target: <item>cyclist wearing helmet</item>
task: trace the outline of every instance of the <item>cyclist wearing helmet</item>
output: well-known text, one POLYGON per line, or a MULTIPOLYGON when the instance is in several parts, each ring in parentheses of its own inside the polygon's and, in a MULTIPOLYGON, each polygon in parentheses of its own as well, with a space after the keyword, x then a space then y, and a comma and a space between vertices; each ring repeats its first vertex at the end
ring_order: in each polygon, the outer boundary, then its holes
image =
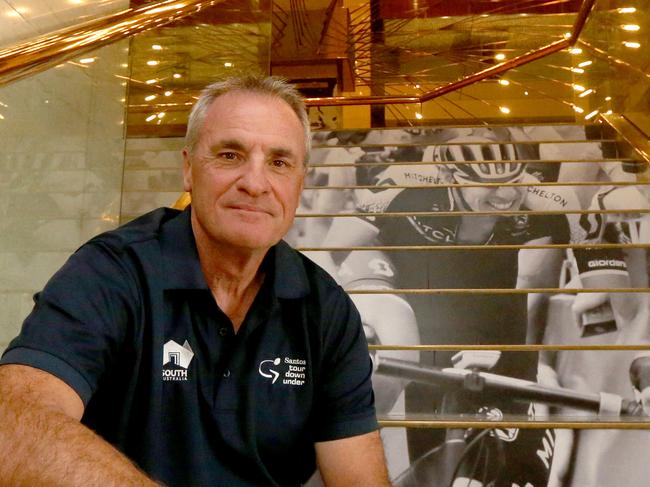
MULTIPOLYGON (((421 288, 465 288, 512 289, 524 283, 531 287, 552 287, 556 283, 537 286, 537 279, 548 276, 554 267, 546 265, 546 254, 537 254, 538 259, 524 259, 517 249, 489 248, 494 244, 525 244, 529 242, 567 243, 577 225, 563 215, 471 215, 466 212, 503 212, 530 209, 537 210, 578 208, 576 199, 562 188, 545 191, 533 186, 539 182, 526 172, 520 148, 508 142, 506 134, 483 129, 450 132, 444 143, 427 149, 423 157, 434 164, 416 166, 404 164, 391 165, 375 177, 376 189, 357 191, 358 209, 367 213, 367 218, 338 218, 323 246, 343 246, 366 245, 376 242, 385 245, 425 245, 433 247, 430 251, 392 251, 388 254, 396 271, 394 283, 396 289, 421 288), (485 250, 473 252, 436 247, 464 244, 487 245, 485 250), (404 217, 381 217, 377 212, 406 212, 404 217), (425 188, 391 188, 409 184, 434 186, 425 188), (467 187, 435 187, 435 184, 467 184, 467 187), (469 185, 488 182, 500 184, 480 187, 469 185), (507 185, 520 182, 529 183, 532 187, 507 185), (525 268, 531 274, 521 275, 521 268, 525 268), (413 215, 414 211, 431 215, 413 215)), ((421 344, 521 344, 527 341, 527 298, 525 294, 448 294, 404 295, 415 313, 421 344)), ((518 404, 490 394, 450 394, 411 383, 406 390, 406 413, 475 413, 480 410, 495 414, 528 414, 529 404, 518 404)), ((544 462, 538 455, 545 432, 540 430, 520 430, 502 439, 508 462, 499 485, 545 485, 549 459, 544 462)), ((535 353, 510 352, 503 354, 491 372, 532 380, 536 378, 537 358, 535 353)), ((444 441, 444 430, 408 429, 409 455, 413 462, 444 441)), ((449 367, 452 352, 421 352, 421 363, 449 367)))

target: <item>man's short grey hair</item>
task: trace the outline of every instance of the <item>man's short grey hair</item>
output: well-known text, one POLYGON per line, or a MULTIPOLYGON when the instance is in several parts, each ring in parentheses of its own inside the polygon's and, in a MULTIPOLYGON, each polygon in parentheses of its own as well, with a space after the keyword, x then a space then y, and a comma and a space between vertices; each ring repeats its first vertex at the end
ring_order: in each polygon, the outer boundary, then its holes
POLYGON ((234 77, 211 84, 202 91, 198 100, 191 110, 188 121, 185 142, 187 150, 192 154, 199 139, 200 131, 209 108, 215 99, 230 92, 248 92, 266 95, 280 99, 287 103, 298 117, 304 129, 305 143, 305 165, 307 163, 311 147, 310 123, 303 97, 295 87, 282 78, 270 76, 266 77, 250 75, 241 77, 234 77))

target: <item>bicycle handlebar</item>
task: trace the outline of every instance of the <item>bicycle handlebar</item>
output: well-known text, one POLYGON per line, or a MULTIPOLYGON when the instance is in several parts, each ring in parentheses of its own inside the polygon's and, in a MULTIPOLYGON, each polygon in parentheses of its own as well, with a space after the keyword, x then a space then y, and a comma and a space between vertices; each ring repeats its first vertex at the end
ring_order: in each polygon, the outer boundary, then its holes
POLYGON ((626 399, 616 395, 607 393, 595 393, 583 392, 561 387, 547 387, 531 381, 474 370, 434 367, 397 359, 375 356, 375 372, 381 375, 390 376, 425 384, 437 386, 450 386, 478 392, 485 390, 513 393, 516 399, 543 402, 549 404, 596 412, 600 415, 610 415, 643 416, 642 406, 635 400, 626 399))

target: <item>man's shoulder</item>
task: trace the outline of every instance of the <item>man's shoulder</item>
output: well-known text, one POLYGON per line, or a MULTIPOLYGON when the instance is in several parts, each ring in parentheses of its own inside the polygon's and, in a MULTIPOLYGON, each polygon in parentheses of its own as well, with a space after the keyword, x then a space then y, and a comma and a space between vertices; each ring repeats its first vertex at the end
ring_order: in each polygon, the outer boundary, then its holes
POLYGON ((87 242, 91 244, 105 245, 116 250, 122 250, 129 247, 134 244, 151 240, 157 238, 164 223, 179 215, 182 211, 169 208, 162 207, 149 212, 131 221, 112 230, 99 234, 87 242))

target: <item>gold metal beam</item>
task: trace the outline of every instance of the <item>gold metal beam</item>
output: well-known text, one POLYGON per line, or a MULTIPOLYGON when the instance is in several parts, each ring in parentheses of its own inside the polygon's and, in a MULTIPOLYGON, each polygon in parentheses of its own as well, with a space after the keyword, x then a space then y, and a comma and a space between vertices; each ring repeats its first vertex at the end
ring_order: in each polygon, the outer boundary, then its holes
POLYGON ((124 39, 146 30, 163 26, 175 21, 197 13, 202 10, 222 2, 224 0, 163 0, 136 8, 129 8, 102 18, 60 30, 0 51, 0 86, 43 71, 68 60, 111 43, 124 39))
POLYGON ((610 114, 600 114, 599 117, 617 132, 619 136, 627 142, 640 156, 646 163, 650 163, 650 141, 648 135, 644 133, 635 125, 628 120, 624 115, 610 114))

